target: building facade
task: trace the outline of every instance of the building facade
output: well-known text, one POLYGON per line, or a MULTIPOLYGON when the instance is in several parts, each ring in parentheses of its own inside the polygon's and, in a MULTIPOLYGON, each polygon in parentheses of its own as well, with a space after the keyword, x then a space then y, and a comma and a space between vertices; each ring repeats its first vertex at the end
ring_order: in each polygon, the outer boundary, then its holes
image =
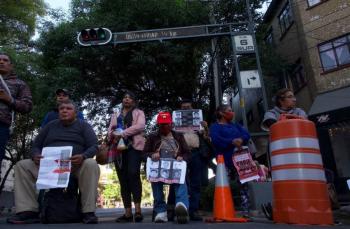
POLYGON ((267 27, 265 42, 272 46, 283 59, 288 63, 289 67, 285 74, 285 83, 280 87, 288 87, 293 89, 297 99, 298 106, 307 111, 310 119, 315 122, 320 142, 320 147, 325 167, 330 174, 329 178, 334 182, 340 200, 348 201, 350 197, 349 189, 345 181, 350 178, 350 121, 350 0, 273 0, 270 5, 264 17, 264 21, 267 27))

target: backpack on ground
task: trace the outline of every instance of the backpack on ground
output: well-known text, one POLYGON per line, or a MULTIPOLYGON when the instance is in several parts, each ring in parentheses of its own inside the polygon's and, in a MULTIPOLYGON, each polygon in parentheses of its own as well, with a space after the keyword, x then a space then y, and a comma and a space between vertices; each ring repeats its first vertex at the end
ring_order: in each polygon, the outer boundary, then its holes
POLYGON ((45 192, 42 199, 41 208, 41 219, 42 223, 48 224, 53 223, 76 223, 81 222, 82 217, 80 200, 78 192, 78 181, 71 176, 68 187, 66 188, 59 188, 51 189, 45 192))

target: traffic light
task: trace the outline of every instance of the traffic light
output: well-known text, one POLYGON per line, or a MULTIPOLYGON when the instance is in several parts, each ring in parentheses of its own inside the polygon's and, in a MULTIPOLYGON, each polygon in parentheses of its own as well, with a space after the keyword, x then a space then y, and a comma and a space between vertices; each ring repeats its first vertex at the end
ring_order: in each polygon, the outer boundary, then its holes
POLYGON ((103 45, 104 45, 110 42, 112 38, 112 33, 109 29, 105 28, 93 28, 89 29, 84 29, 78 34, 78 38, 77 39, 79 44, 83 46, 103 45))

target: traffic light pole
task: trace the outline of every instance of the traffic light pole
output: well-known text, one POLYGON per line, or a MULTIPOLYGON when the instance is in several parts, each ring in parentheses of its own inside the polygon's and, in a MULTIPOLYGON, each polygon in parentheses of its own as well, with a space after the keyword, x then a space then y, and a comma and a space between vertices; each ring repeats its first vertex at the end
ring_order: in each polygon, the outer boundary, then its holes
MULTIPOLYGON (((94 41, 94 39, 90 42, 88 38, 84 44, 83 31, 78 34, 78 41, 80 45, 85 46, 103 45, 112 44, 115 46, 120 44, 153 41, 159 41, 181 39, 207 37, 230 36, 231 38, 232 48, 234 56, 235 68, 239 91, 240 103, 242 110, 242 117, 244 125, 248 130, 244 94, 242 84, 241 73, 239 69, 239 59, 238 55, 243 55, 246 53, 255 53, 259 77, 262 93, 264 110, 267 111, 268 108, 264 83, 262 79, 262 73, 256 40, 253 28, 253 22, 250 10, 249 0, 246 0, 246 4, 249 21, 235 23, 202 25, 194 26, 169 28, 148 30, 121 32, 112 33, 110 30, 103 28, 106 32, 105 40, 94 41), (249 37, 242 43, 246 43, 249 39, 253 41, 250 47, 245 44, 239 48, 244 49, 237 52, 237 45, 235 41, 235 37, 243 37, 249 37), (247 28, 243 32, 242 28, 247 28)), ((99 29, 98 27, 93 30, 99 29)), ((90 31, 91 29, 86 30, 90 31)))
POLYGON ((260 61, 259 52, 254 31, 253 20, 250 8, 250 5, 249 0, 246 0, 246 5, 248 16, 249 22, 248 27, 249 31, 252 36, 254 45, 255 48, 256 46, 255 53, 256 61, 258 69, 258 72, 261 77, 259 78, 260 80, 261 88, 262 92, 263 102, 264 111, 266 112, 268 109, 268 105, 267 100, 266 91, 263 78, 261 65, 260 61))

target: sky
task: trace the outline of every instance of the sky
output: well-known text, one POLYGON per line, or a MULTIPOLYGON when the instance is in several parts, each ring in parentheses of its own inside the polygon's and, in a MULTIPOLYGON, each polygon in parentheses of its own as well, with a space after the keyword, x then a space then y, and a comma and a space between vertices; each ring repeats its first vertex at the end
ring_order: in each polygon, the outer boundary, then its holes
POLYGON ((68 0, 45 0, 45 1, 50 7, 51 8, 62 8, 63 10, 68 11, 70 2, 72 1, 68 0))
MULTIPOLYGON (((69 3, 70 5, 71 0, 45 0, 46 3, 52 8, 61 8, 67 12, 69 8, 69 3)), ((263 6, 262 10, 260 11, 265 12, 267 7, 267 3, 264 3, 263 6)))

